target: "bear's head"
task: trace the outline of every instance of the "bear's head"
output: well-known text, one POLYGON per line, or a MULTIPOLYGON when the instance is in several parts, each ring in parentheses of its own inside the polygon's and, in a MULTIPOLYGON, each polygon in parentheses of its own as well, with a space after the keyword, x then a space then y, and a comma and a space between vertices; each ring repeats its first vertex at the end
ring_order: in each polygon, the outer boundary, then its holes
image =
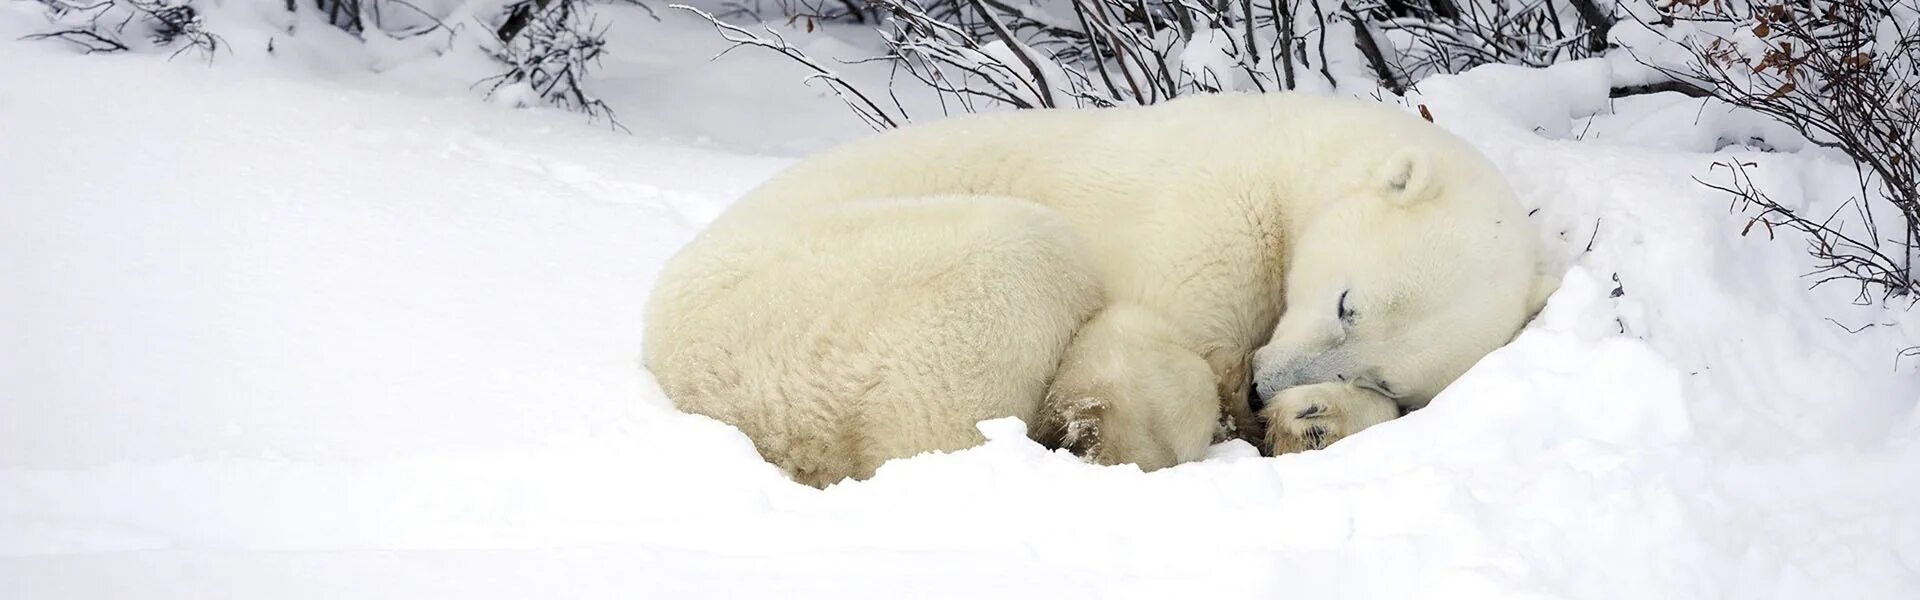
POLYGON ((1509 341, 1553 291, 1552 281, 1536 274, 1535 243, 1524 212, 1492 167, 1476 156, 1448 156, 1439 164, 1429 151, 1417 148, 1398 151, 1376 166, 1351 189, 1330 193, 1326 203, 1307 214, 1293 242, 1286 279, 1284 311, 1269 342, 1253 354, 1255 409, 1282 389, 1340 380, 1391 397, 1405 409, 1420 408, 1485 355, 1509 341))

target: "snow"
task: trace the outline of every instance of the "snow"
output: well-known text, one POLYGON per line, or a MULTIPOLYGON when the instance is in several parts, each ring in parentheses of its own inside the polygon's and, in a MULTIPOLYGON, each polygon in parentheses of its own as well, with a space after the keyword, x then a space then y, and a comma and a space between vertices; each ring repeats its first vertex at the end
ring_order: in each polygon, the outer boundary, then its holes
MULTIPOLYGON (((986 446, 889 462, 873 480, 814 490, 787 481, 727 425, 674 411, 637 362, 642 307, 656 268, 730 201, 799 155, 866 132, 825 91, 799 86, 800 68, 742 52, 707 64, 719 45, 685 16, 613 21, 664 44, 613 48, 600 89, 633 135, 559 111, 502 107, 465 88, 485 65, 462 53, 342 58, 323 33, 279 40, 270 60, 238 9, 216 15, 239 50, 206 62, 144 55, 78 55, 53 43, 0 43, 0 593, 0 597, 1018 597, 1667 598, 1912 597, 1920 587, 1920 359, 1894 357, 1920 337, 1920 322, 1903 309, 1852 305, 1848 289, 1807 287, 1810 261, 1790 231, 1770 240, 1695 181, 1717 160, 1744 159, 1785 204, 1829 212, 1854 189, 1849 165, 1772 126, 1673 94, 1609 102, 1610 62, 1573 63, 1544 71, 1494 68, 1426 80, 1412 99, 1496 160, 1529 205, 1563 285, 1539 319, 1424 409, 1316 452, 1264 459, 1242 443, 1217 446, 1206 460, 1153 473, 1088 465, 1028 442, 1013 421, 982 422, 986 446)), ((19 38, 39 17, 18 3, 0 6, 0 37, 19 38)), ((828 37, 804 43, 858 52, 828 37)))

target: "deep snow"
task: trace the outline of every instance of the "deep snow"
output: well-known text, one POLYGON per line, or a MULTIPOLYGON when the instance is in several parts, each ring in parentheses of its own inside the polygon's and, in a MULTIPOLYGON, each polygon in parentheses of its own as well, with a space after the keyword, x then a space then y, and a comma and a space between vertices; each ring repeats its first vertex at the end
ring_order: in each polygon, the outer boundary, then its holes
MULTIPOLYGON (((1606 101, 1607 82, 1632 76, 1625 66, 1596 60, 1542 71, 1495 67, 1426 81, 1415 101, 1499 162, 1529 205, 1565 282, 1539 320, 1423 410, 1313 453, 1262 459, 1242 444, 1217 446, 1211 459, 1154 473, 1086 465, 1028 442, 1012 422, 983 423, 995 440, 975 450, 890 462, 874 480, 817 491, 786 481, 731 427, 673 411, 637 363, 641 306, 658 265, 730 201, 797 155, 864 132, 834 101, 793 83, 795 70, 745 55, 707 64, 715 45, 684 15, 615 21, 674 43, 614 56, 603 89, 633 136, 551 110, 516 110, 481 102, 442 64, 398 63, 373 76, 351 65, 270 61, 241 52, 213 66, 146 56, 79 56, 52 44, 0 44, 0 597, 1075 597, 1662 598, 1913 597, 1920 589, 1920 359, 1896 364, 1895 352, 1920 340, 1920 320, 1901 310, 1851 306, 1847 289, 1807 289, 1799 239, 1748 232, 1726 201, 1691 181, 1717 159, 1749 159, 1783 202, 1830 210, 1853 182, 1848 166, 1763 123, 1672 94, 1606 101), (1745 150, 1750 137, 1794 153, 1745 150)), ((0 6, 0 34, 12 40, 38 17, 17 3, 0 6)))

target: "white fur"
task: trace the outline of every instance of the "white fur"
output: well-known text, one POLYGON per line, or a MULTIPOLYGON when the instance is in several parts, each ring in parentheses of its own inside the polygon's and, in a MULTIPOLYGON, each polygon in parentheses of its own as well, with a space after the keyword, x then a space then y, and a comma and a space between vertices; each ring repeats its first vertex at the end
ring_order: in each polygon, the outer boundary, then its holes
POLYGON ((1102 303, 1079 234, 1058 215, 1029 201, 988 196, 930 197, 861 200, 825 205, 745 227, 716 227, 668 264, 649 307, 643 357, 677 407, 735 425, 754 441, 761 454, 809 485, 824 486, 848 477, 867 478, 884 460, 937 450, 957 450, 983 442, 975 422, 1012 415, 1031 420, 1073 330, 1102 303))
POLYGON ((1518 207, 1504 184, 1476 154, 1443 155, 1436 148, 1416 146, 1393 153, 1371 179, 1325 210, 1297 237, 1286 289, 1288 309, 1254 359, 1257 398, 1267 405, 1268 445, 1277 452, 1321 447, 1406 411, 1417 410, 1487 353, 1508 341, 1552 291, 1552 280, 1535 276, 1535 251, 1518 207))
POLYGON ((1067 350, 1033 429, 1035 439, 1070 449, 1092 462, 1111 465, 1133 464, 1148 472, 1203 457, 1214 435, 1220 410, 1213 373, 1208 363, 1192 351, 1173 325, 1144 307, 1124 302, 1108 306, 1078 330, 1067 350))
POLYGON ((1305 372, 1288 367, 1335 350, 1348 355, 1342 364, 1377 368, 1395 377, 1397 400, 1418 404, 1519 328, 1534 263, 1524 216, 1494 169, 1464 142, 1403 111, 1366 102, 1293 94, 1224 94, 1188 98, 1145 108, 1028 111, 947 120, 884 133, 801 162, 740 200, 668 263, 648 307, 644 360, 679 407, 739 426, 769 459, 815 485, 866 475, 887 458, 977 444, 973 421, 1004 415, 1032 419, 1068 341, 1080 323, 1109 301, 1133 303, 1164 319, 1209 369, 1232 432, 1247 437, 1259 429, 1246 401, 1254 351, 1272 335, 1285 307, 1280 339, 1261 350, 1261 379, 1271 385, 1305 372), (1332 322, 1333 293, 1357 287, 1366 323, 1342 342, 1306 322, 1322 314, 1332 322))

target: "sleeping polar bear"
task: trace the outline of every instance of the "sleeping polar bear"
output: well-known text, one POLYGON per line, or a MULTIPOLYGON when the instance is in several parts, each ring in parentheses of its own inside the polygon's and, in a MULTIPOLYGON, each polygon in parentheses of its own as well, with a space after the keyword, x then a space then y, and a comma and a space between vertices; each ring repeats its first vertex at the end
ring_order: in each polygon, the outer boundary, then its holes
MULTIPOLYGON (((1195 393, 1190 386, 1124 378, 1178 377, 1191 369, 1175 366, 1130 375, 1098 370, 1085 378, 1116 382, 1105 403, 1203 403, 1218 419, 1222 436, 1255 437, 1262 426, 1247 395, 1256 374, 1272 447, 1282 451, 1318 447, 1419 406, 1519 329, 1538 301, 1534 246, 1522 210, 1494 167, 1465 142, 1402 110, 1367 102, 1290 93, 1201 95, 1142 108, 1036 110, 958 118, 889 131, 800 162, 766 182, 723 213, 664 266, 646 310, 643 361, 678 408, 737 426, 766 458, 810 486, 868 477, 886 460, 980 444, 976 421, 1013 415, 1034 425, 1051 386, 1080 327, 1105 307, 1122 303, 1166 325, 1166 336, 1105 336, 1131 344, 1145 338, 1173 340, 1206 367, 1212 388, 1205 398, 1151 396, 1195 393)), ((1214 432, 1215 419, 1163 423, 1155 434, 1190 439, 1192 427, 1214 432)))

